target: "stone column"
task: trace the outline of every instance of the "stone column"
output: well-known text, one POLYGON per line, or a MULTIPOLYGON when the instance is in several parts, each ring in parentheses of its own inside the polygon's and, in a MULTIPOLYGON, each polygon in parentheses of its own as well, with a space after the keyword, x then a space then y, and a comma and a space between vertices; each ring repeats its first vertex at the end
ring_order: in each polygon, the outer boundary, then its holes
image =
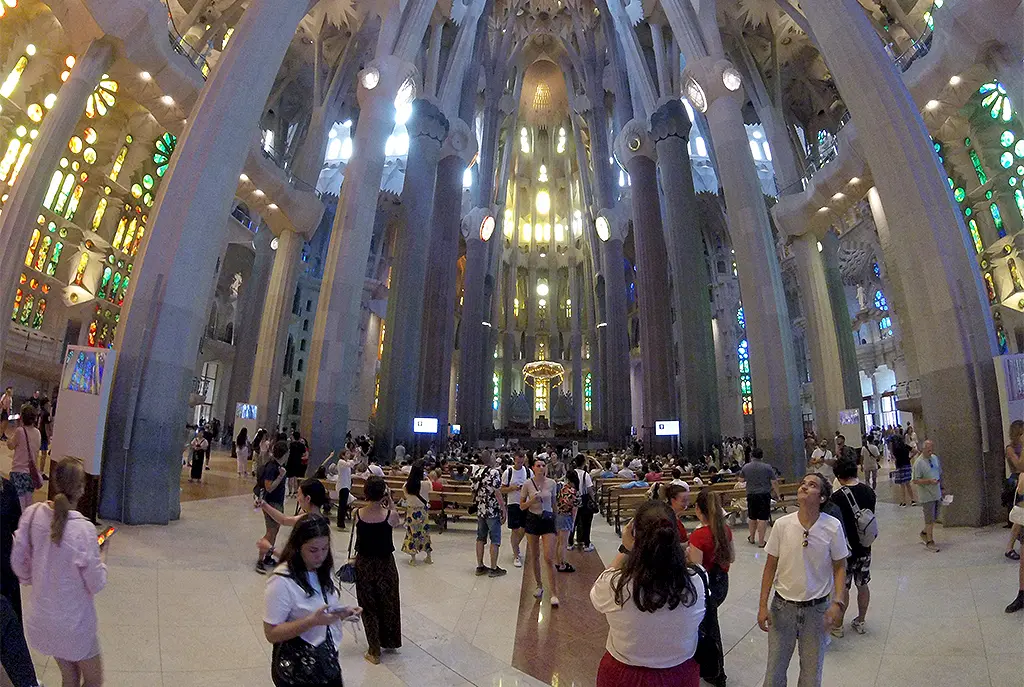
POLYGON ((262 319, 262 307, 268 288, 274 253, 271 248, 272 234, 268 226, 262 223, 254 238, 254 260, 247 282, 243 283, 234 332, 235 355, 227 394, 227 411, 233 418, 237 404, 249 398, 259 340, 260 326, 262 319))
MULTIPOLYGON (((877 368, 871 375, 872 387, 872 401, 874 405, 873 418, 873 425, 879 427, 883 426, 882 417, 882 411, 881 396, 884 390, 880 388, 879 373, 877 368)), ((871 427, 866 428, 870 429, 871 427)))
MULTIPOLYGON (((583 370, 583 351, 581 327, 581 311, 583 307, 583 300, 580 287, 580 279, 578 271, 582 268, 576 260, 571 260, 569 269, 571 312, 570 358, 573 365, 572 392, 574 403, 574 412, 575 428, 580 431, 583 427, 584 413, 583 370)), ((578 260, 579 251, 574 252, 578 260)), ((571 227, 566 229, 571 233, 571 227)), ((571 226, 571 217, 569 224, 571 226)))
POLYGON ((620 133, 616 144, 617 154, 630 176, 634 243, 636 252, 638 302, 640 322, 640 354, 642 362, 643 425, 652 427, 656 420, 676 419, 673 357, 665 353, 672 350, 672 328, 670 307, 664 297, 669 288, 667 253, 662 225, 654 145, 643 122, 632 119, 620 133))
POLYGON ((680 447, 686 456, 704 455, 720 437, 714 343, 711 326, 711 305, 708 296, 707 269, 687 146, 691 125, 680 99, 672 98, 666 102, 651 116, 652 136, 655 141, 658 155, 658 168, 662 186, 665 217, 665 238, 672 268, 672 291, 682 380, 679 385, 680 447))
POLYGON ((839 238, 835 231, 827 231, 821 239, 822 249, 821 256, 824 268, 824 274, 830 301, 839 355, 838 359, 842 375, 842 386, 845 403, 844 409, 862 408, 862 397, 859 376, 859 370, 846 297, 841 275, 838 254, 839 238))
POLYGON ((433 216, 435 186, 441 146, 449 130, 448 120, 436 105, 427 99, 418 99, 413 104, 413 112, 407 124, 410 142, 402 199, 405 221, 404 229, 397 242, 396 268, 392 274, 392 284, 389 292, 387 322, 391 325, 385 340, 380 377, 380 392, 376 426, 376 443, 382 456, 390 456, 392 447, 401 441, 411 450, 414 444, 413 421, 418 409, 418 384, 423 328, 424 303, 428 264, 426 257, 431 244, 430 226, 423 224, 422 219, 433 216))
POLYGON ((704 102, 694 102, 695 108, 706 113, 716 152, 719 178, 724 189, 729 232, 736 256, 750 351, 751 378, 757 443, 765 452, 767 460, 792 477, 804 469, 801 417, 793 340, 778 258, 764 199, 749 147, 741 110, 745 101, 739 91, 739 84, 731 80, 737 90, 730 90, 724 86, 723 74, 733 66, 727 61, 704 57, 689 63, 684 74, 684 89, 693 84, 702 90, 704 102))
MULTIPOLYGON (((76 62, 67 80, 59 89, 57 101, 47 115, 23 167, 0 216, 0 302, 8 309, 12 306, 25 252, 50 180, 84 111, 86 103, 105 71, 109 68, 114 56, 113 44, 98 38, 92 42, 84 53, 76 62)), ((6 341, 10 330, 6 318, 0 328, 0 365, 6 352, 6 341)))
POLYGON ((283 3, 272 0, 252 0, 192 112, 160 188, 134 272, 133 287, 122 311, 115 347, 119 352, 107 424, 99 515, 131 524, 165 523, 179 516, 179 487, 182 428, 196 357, 214 287, 213 277, 222 243, 227 239, 225 222, 259 117, 292 36, 308 8, 305 3, 283 3))
POLYGON ((483 366, 484 337, 490 335, 483 323, 485 305, 484 282, 486 272, 487 244, 480 235, 480 225, 489 210, 483 208, 474 208, 463 221, 463 234, 466 240, 466 264, 464 282, 463 300, 459 339, 459 390, 456 412, 464 440, 472 444, 479 438, 483 366))
POLYGON ((838 426, 838 414, 840 410, 850 407, 845 399, 841 364, 831 300, 829 296, 822 257, 817 248, 817 238, 812 232, 791 238, 803 305, 807 331, 806 339, 811 361, 811 377, 814 399, 815 428, 819 437, 831 437, 838 426))
POLYGON ((999 405, 992 359, 997 349, 991 313, 961 212, 951 200, 945 172, 938 166, 924 122, 902 79, 874 35, 873 28, 856 0, 815 0, 802 5, 822 55, 855 122, 884 121, 886 125, 861 138, 861 148, 872 172, 891 232, 880 238, 892 282, 900 282, 906 308, 899 309, 904 333, 913 333, 902 341, 916 348, 923 414, 938 454, 946 458, 944 477, 946 489, 958 497, 945 513, 946 525, 982 525, 1005 517, 999 498, 1004 473, 999 405))
POLYGON ((449 421, 450 384, 455 341, 456 279, 463 189, 462 182, 463 172, 477 152, 476 141, 469 126, 461 119, 450 120, 450 129, 441 150, 436 179, 433 213, 430 225, 431 235, 427 261, 430 266, 426 280, 420 371, 420 406, 424 415, 438 417, 440 426, 446 428, 449 421))
POLYGON ((612 446, 623 446, 628 445, 631 424, 630 363, 625 281, 623 241, 621 237, 621 228, 616 228, 610 238, 601 242, 604 276, 605 320, 598 322, 599 336, 604 343, 602 361, 605 383, 603 394, 605 425, 605 435, 612 446))
MULTIPOLYGON (((375 59, 360 72, 357 91, 360 113, 353 142, 354 153, 347 167, 331 237, 309 354, 302 410, 302 433, 310 439, 313 453, 319 455, 342 447, 348 426, 349 410, 358 357, 360 311, 367 263, 377 207, 386 141, 394 127, 395 99, 402 84, 415 83, 415 66, 390 55, 375 59)), ((393 326, 388 322, 387 337, 392 336, 393 326)))
POLYGON ((283 374, 283 362, 285 357, 291 312, 301 264, 302 237, 290 230, 283 229, 277 240, 273 266, 263 306, 263 313, 259 327, 259 335, 250 388, 249 402, 257 406, 257 421, 270 430, 276 422, 280 395, 280 385, 283 374))

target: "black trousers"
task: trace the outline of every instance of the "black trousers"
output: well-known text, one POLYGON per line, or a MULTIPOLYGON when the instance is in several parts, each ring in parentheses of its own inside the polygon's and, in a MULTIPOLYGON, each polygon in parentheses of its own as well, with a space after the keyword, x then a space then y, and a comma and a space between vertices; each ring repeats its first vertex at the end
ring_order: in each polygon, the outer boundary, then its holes
POLYGON ((346 525, 346 520, 348 516, 349 506, 348 502, 350 490, 349 488, 343 488, 339 490, 337 523, 339 527, 344 528, 346 525))
POLYGON ((572 545, 576 542, 582 545, 587 545, 591 544, 591 531, 594 514, 589 505, 589 499, 593 499, 590 494, 586 494, 582 504, 578 509, 575 524, 574 531, 570 532, 568 544, 572 545))
POLYGON ((21 622, 7 596, 0 596, 0 662, 15 687, 31 687, 37 685, 37 680, 32 660, 24 635, 21 622))
POLYGON ((715 651, 714 659, 709 663, 700 665, 700 676, 710 683, 725 677, 724 668, 724 652, 718 615, 718 610, 728 594, 729 579, 728 574, 715 564, 709 574, 709 589, 710 597, 701 626, 715 651))

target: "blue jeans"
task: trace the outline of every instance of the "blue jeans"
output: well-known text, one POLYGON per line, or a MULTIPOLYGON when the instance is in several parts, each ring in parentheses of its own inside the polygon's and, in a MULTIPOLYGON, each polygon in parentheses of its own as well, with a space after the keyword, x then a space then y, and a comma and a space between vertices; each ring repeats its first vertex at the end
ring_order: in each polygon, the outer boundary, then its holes
POLYGON ((787 672, 794 650, 798 647, 800 667, 797 687, 820 687, 822 683, 822 673, 828 633, 825 628, 824 617, 829 605, 827 601, 813 606, 798 606, 794 603, 786 601, 776 594, 773 598, 770 608, 771 623, 768 635, 768 661, 764 687, 787 687, 787 672))
POLYGON ((498 546, 501 544, 501 517, 496 515, 489 517, 477 517, 477 541, 486 541, 489 536, 491 544, 498 546))

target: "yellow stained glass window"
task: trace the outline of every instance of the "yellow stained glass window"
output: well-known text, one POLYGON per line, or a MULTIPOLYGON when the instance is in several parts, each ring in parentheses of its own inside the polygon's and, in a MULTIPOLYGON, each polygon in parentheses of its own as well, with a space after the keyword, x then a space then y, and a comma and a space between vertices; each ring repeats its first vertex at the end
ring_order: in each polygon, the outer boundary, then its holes
POLYGON ((40 233, 38 229, 34 229, 30 241, 30 245, 27 252, 24 265, 30 267, 32 263, 35 251, 38 245, 40 238, 40 233))
POLYGON ((28 62, 28 56, 24 55, 19 58, 14 67, 0 87, 0 95, 7 99, 11 96, 27 66, 28 62))
POLYGON ((19 139, 13 137, 10 141, 3 157, 0 161, 0 181, 6 181, 14 164, 17 159, 22 143, 19 139))
POLYGON ((27 157, 31 149, 31 143, 25 143, 22 147, 12 173, 10 177, 9 184, 11 187, 15 183, 27 157))
POLYGON ((116 181, 120 172, 128 152, 128 146, 124 145, 120 150, 113 164, 109 177, 112 181, 116 181))
POLYGON ((107 206, 107 198, 101 198, 97 205, 96 211, 95 211, 91 226, 93 231, 97 231, 101 222, 107 206))

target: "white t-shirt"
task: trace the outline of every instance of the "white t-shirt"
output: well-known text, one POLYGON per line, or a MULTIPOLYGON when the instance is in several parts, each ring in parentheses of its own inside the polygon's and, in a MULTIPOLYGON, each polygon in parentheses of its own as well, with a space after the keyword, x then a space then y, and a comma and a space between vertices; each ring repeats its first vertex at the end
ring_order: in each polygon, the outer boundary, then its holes
POLYGON ((429 478, 425 477, 420 484, 420 499, 413 494, 407 494, 407 503, 410 508, 414 510, 423 508, 429 506, 431 487, 431 482, 429 478))
POLYGON ((374 475, 381 477, 384 477, 384 473, 381 467, 374 463, 368 464, 368 473, 374 475))
POLYGON ((631 480, 635 480, 636 476, 632 469, 628 468, 623 468, 618 472, 617 476, 621 478, 631 480))
POLYGON ((677 485, 683 487, 688 493, 690 490, 690 488, 686 481, 679 479, 673 479, 670 485, 677 485))
POLYGON ((680 603, 674 610, 664 607, 653 613, 641 611, 630 597, 621 607, 616 603, 612 582, 617 570, 607 569, 599 576, 591 589, 590 598, 595 609, 605 614, 609 627, 606 648, 615 659, 628 665, 656 668, 669 668, 680 664, 695 656, 699 626, 705 614, 705 592, 703 582, 698 574, 693 574, 691 578, 697 595, 696 601, 688 607, 680 603))
POLYGON ((841 521, 823 512, 807 532, 808 547, 803 546, 805 529, 798 519, 799 512, 794 512, 777 519, 771 531, 765 549, 766 553, 779 559, 775 582, 776 591, 782 598, 792 601, 809 601, 827 596, 832 592, 834 580, 832 562, 846 559, 850 554, 841 521))
POLYGON ((354 465, 354 461, 347 461, 343 459, 337 462, 338 473, 336 483, 337 489, 351 489, 352 483, 352 469, 354 465))
POLYGON ((823 464, 812 466, 813 469, 821 474, 825 477, 827 482, 831 482, 835 477, 833 467, 829 462, 834 461, 834 455, 829 449, 822 449, 819 447, 814 450, 811 455, 812 460, 824 459, 823 464))
MULTIPOLYGON (((270 577, 265 588, 265 611, 264 622, 274 625, 303 618, 309 615, 325 605, 324 598, 320 591, 319 581, 314 571, 307 574, 314 593, 311 597, 293 580, 289 577, 287 567, 281 564, 270 577)), ((324 642, 326 638, 326 626, 317 626, 300 635, 303 640, 315 646, 324 642)), ((340 644, 341 636, 341 621, 330 626, 333 640, 336 646, 340 644)), ((339 597, 337 593, 327 593, 327 605, 339 605, 339 597)))
POLYGON ((501 481, 502 487, 513 486, 518 488, 516 490, 506 494, 507 505, 520 505, 521 499, 521 490, 522 486, 530 477, 530 471, 525 465, 517 470, 511 465, 506 468, 501 481))
POLYGON ((590 474, 581 469, 576 469, 576 472, 579 478, 581 487, 580 492, 580 496, 588 493, 593 494, 594 489, 593 484, 593 480, 590 474))

